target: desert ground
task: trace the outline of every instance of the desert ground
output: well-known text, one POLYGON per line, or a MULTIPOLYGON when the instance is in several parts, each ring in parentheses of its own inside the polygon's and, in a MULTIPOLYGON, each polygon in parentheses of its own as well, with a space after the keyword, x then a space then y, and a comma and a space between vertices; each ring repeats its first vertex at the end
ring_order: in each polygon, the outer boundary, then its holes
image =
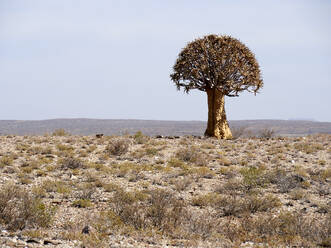
POLYGON ((39 136, 24 136, 6 135, 0 136, 0 247, 331 247, 331 135, 324 134, 301 137, 269 137, 272 136, 241 138, 226 140, 190 136, 150 137, 138 132, 133 135, 95 137, 71 135, 62 130, 58 130, 51 134, 39 136))

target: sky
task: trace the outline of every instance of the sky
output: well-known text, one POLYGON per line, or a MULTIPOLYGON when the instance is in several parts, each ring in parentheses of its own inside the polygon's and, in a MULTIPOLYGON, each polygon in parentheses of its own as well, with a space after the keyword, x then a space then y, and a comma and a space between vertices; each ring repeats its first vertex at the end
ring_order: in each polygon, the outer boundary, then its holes
POLYGON ((179 52, 191 41, 209 34, 230 35, 242 41, 255 55, 261 68, 264 86, 258 95, 243 92, 238 98, 226 97, 226 110, 228 119, 233 120, 264 119, 311 119, 331 122, 331 0, 277 0, 271 1, 239 0, 233 1, 211 0, 116 0, 0 0, 0 120, 38 120, 60 118, 139 119, 162 120, 207 120, 207 97, 205 92, 193 90, 188 94, 177 90, 169 76, 179 52))

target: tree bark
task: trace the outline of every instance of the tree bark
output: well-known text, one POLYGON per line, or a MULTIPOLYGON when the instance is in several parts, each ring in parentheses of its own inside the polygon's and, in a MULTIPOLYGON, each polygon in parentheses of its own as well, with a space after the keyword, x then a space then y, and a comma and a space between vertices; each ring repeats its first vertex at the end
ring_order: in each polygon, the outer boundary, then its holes
POLYGON ((214 137, 218 138, 219 139, 230 139, 232 138, 232 134, 230 129, 226 118, 225 107, 225 95, 220 91, 216 89, 207 89, 206 92, 207 92, 208 102, 208 119, 207 128, 205 132, 205 136, 214 137))

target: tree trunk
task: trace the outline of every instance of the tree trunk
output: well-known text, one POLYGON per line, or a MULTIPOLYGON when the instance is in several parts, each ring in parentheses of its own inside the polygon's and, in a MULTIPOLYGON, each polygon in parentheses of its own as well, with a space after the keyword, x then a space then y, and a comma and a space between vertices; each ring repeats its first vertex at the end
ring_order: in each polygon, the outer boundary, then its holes
POLYGON ((225 95, 221 93, 222 92, 216 89, 207 89, 206 92, 207 92, 208 102, 208 121, 207 128, 205 132, 205 136, 214 137, 221 139, 230 139, 232 138, 232 134, 230 129, 226 118, 225 107, 225 95))

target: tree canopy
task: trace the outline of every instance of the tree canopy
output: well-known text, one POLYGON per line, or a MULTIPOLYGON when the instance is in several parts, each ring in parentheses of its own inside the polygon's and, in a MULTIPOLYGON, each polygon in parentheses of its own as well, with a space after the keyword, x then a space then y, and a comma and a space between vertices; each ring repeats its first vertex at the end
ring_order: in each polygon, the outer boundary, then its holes
POLYGON ((182 86, 187 93, 192 89, 197 89, 203 91, 210 89, 218 89, 223 95, 230 96, 238 96, 238 93, 245 90, 256 93, 263 85, 259 67, 254 55, 245 45, 238 40, 229 36, 208 35, 202 38, 190 42, 180 53, 173 68, 174 73, 170 75, 171 79, 176 84, 178 91, 182 86))

